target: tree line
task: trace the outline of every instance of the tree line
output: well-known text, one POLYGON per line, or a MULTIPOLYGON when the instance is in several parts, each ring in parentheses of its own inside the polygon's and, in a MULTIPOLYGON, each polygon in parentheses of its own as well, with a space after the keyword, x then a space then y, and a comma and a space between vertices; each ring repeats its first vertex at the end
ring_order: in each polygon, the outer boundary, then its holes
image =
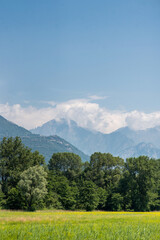
POLYGON ((24 146, 20 138, 4 138, 0 143, 0 208, 9 209, 33 210, 46 208, 51 209, 57 209, 74 210, 83 209, 87 211, 97 210, 116 211, 147 211, 160 210, 160 159, 153 159, 146 156, 142 156, 135 158, 129 158, 125 161, 119 157, 115 157, 108 153, 95 152, 90 158, 90 162, 83 163, 78 155, 69 152, 59 153, 54 153, 47 165, 43 156, 37 151, 33 152, 28 147, 24 146))

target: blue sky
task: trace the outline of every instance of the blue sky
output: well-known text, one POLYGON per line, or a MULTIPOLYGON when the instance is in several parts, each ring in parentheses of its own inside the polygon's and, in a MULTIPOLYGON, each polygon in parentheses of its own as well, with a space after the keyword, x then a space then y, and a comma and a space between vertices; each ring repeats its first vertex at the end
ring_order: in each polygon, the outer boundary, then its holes
POLYGON ((8 102, 9 105, 20 104, 21 108, 30 106, 38 108, 47 107, 45 103, 50 101, 59 102, 66 102, 73 99, 83 99, 93 95, 102 97, 107 96, 99 102, 96 98, 100 106, 111 110, 130 111, 134 110, 149 113, 156 111, 160 111, 160 93, 159 95, 160 84, 160 0, 154 0, 85 0, 78 1, 72 0, 31 0, 1 0, 0 5, 0 104, 5 104, 8 102))

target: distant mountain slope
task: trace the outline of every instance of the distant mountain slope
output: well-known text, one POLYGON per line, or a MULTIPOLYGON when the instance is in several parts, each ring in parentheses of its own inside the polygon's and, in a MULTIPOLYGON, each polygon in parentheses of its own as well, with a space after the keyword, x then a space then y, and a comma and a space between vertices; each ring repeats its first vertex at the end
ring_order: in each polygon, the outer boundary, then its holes
POLYGON ((40 127, 31 130, 32 133, 42 134, 40 135, 48 136, 56 134, 70 142, 75 146, 80 149, 87 154, 91 154, 97 151, 104 152, 109 152, 114 155, 118 155, 125 158, 137 156, 142 155, 148 155, 149 157, 160 158, 160 128, 149 129, 141 131, 135 131, 128 128, 121 128, 116 131, 109 134, 105 134, 98 132, 93 132, 87 129, 80 127, 73 121, 67 121, 64 119, 59 120, 61 121, 52 120, 46 123, 40 127))
POLYGON ((153 145, 149 143, 140 143, 132 147, 126 149, 119 153, 120 156, 125 159, 131 157, 137 157, 141 155, 150 156, 148 157, 156 158, 154 159, 160 158, 160 149, 157 148, 153 145))
POLYGON ((12 137, 19 136, 31 136, 32 134, 31 132, 7 120, 3 117, 0 114, 0 138, 5 137, 3 136, 7 137, 12 136, 12 137))
POLYGON ((146 143, 151 143, 157 147, 158 148, 160 148, 160 128, 158 125, 157 127, 151 128, 149 128, 145 130, 133 130, 127 127, 119 129, 116 132, 121 134, 131 139, 137 144, 141 142, 146 143))
POLYGON ((124 135, 123 134, 114 132, 110 134, 103 134, 99 132, 93 132, 91 131, 78 126, 74 121, 67 122, 65 119, 61 119, 61 121, 57 121, 53 120, 46 123, 40 127, 31 130, 31 132, 45 136, 55 135, 55 134, 67 140, 87 154, 91 154, 97 151, 104 152, 110 152, 113 154, 118 154, 118 152, 129 147, 133 145, 133 141, 124 135))
POLYGON ((7 120, 1 116, 0 117, 0 139, 1 141, 3 137, 13 137, 17 136, 21 137, 23 143, 34 151, 37 150, 42 154, 43 154, 46 160, 46 162, 50 159, 53 153, 60 152, 72 152, 79 155, 82 159, 84 161, 90 160, 89 159, 89 157, 68 142, 61 138, 57 136, 51 136, 49 137, 41 136, 37 134, 33 134, 29 131, 7 120))

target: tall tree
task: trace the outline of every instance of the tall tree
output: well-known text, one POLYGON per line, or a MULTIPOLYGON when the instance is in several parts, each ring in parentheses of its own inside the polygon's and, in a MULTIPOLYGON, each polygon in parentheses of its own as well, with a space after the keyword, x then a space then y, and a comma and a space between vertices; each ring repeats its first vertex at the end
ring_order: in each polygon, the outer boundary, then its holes
POLYGON ((137 211, 145 211, 150 210, 150 204, 154 201, 155 201, 158 196, 158 191, 156 194, 156 179, 157 173, 156 175, 157 170, 156 166, 157 166, 156 160, 150 159, 145 156, 141 156, 137 158, 130 158, 126 160, 123 179, 121 181, 121 192, 123 196, 124 202, 124 209, 129 210, 127 209, 131 209, 137 211))
POLYGON ((63 153, 54 153, 51 158, 48 165, 49 170, 55 171, 58 174, 62 174, 68 178, 70 180, 74 179, 77 176, 81 173, 82 169, 82 163, 81 158, 77 155, 73 153, 65 152, 63 153))
POLYGON ((39 201, 43 200, 45 196, 47 193, 47 179, 46 181, 47 174, 42 166, 33 166, 24 171, 20 176, 20 181, 18 182, 18 186, 21 191, 22 195, 26 198, 28 210, 34 210, 36 206, 36 204, 39 201))
POLYGON ((11 138, 3 138, 3 139, 0 144, 0 176, 2 188, 2 191, 6 194, 12 187, 16 187, 17 183, 19 180, 20 175, 23 171, 31 166, 44 164, 44 157, 37 152, 32 153, 30 148, 24 146, 20 138, 18 137, 14 138, 10 137, 11 138))
POLYGON ((99 196, 98 187, 91 181, 83 181, 81 184, 80 188, 80 192, 79 205, 81 209, 84 209, 88 211, 92 211, 92 210, 96 209, 99 203, 99 196))
POLYGON ((105 153, 95 152, 95 153, 91 155, 90 164, 91 169, 92 179, 99 187, 103 187, 108 189, 108 190, 116 187, 122 175, 123 166, 124 164, 124 160, 118 157, 115 157, 113 156, 109 153, 105 153))
POLYGON ((58 208, 70 209, 71 210, 75 209, 77 206, 77 197, 79 193, 78 190, 78 188, 75 182, 73 181, 69 181, 65 176, 61 175, 56 175, 53 171, 49 171, 48 176, 48 182, 47 186, 48 190, 48 193, 46 201, 47 202, 53 207, 57 205, 58 208))
POLYGON ((108 210, 116 209, 121 209, 121 204, 122 200, 120 202, 118 199, 122 199, 121 197, 118 193, 118 189, 120 181, 122 177, 123 172, 124 160, 118 157, 113 156, 109 153, 105 153, 95 152, 95 153, 91 155, 90 163, 89 174, 90 175, 92 180, 97 186, 101 187, 106 190, 107 197, 105 205, 105 209, 108 210), (117 196, 117 201, 114 200, 117 196), (117 202, 117 207, 115 203, 115 202, 117 202))

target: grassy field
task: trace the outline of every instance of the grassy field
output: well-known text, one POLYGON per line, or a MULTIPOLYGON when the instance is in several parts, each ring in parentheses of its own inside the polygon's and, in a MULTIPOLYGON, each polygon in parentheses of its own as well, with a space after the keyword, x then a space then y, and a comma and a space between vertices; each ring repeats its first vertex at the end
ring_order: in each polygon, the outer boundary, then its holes
POLYGON ((25 240, 36 240, 53 239, 57 240, 68 239, 81 240, 87 239, 91 240, 98 239, 112 240, 116 239, 125 240, 153 240, 160 240, 160 212, 144 213, 113 212, 84 212, 50 211, 39 211, 31 213, 27 212, 6 211, 0 210, 0 239, 3 240, 20 239, 25 240))

